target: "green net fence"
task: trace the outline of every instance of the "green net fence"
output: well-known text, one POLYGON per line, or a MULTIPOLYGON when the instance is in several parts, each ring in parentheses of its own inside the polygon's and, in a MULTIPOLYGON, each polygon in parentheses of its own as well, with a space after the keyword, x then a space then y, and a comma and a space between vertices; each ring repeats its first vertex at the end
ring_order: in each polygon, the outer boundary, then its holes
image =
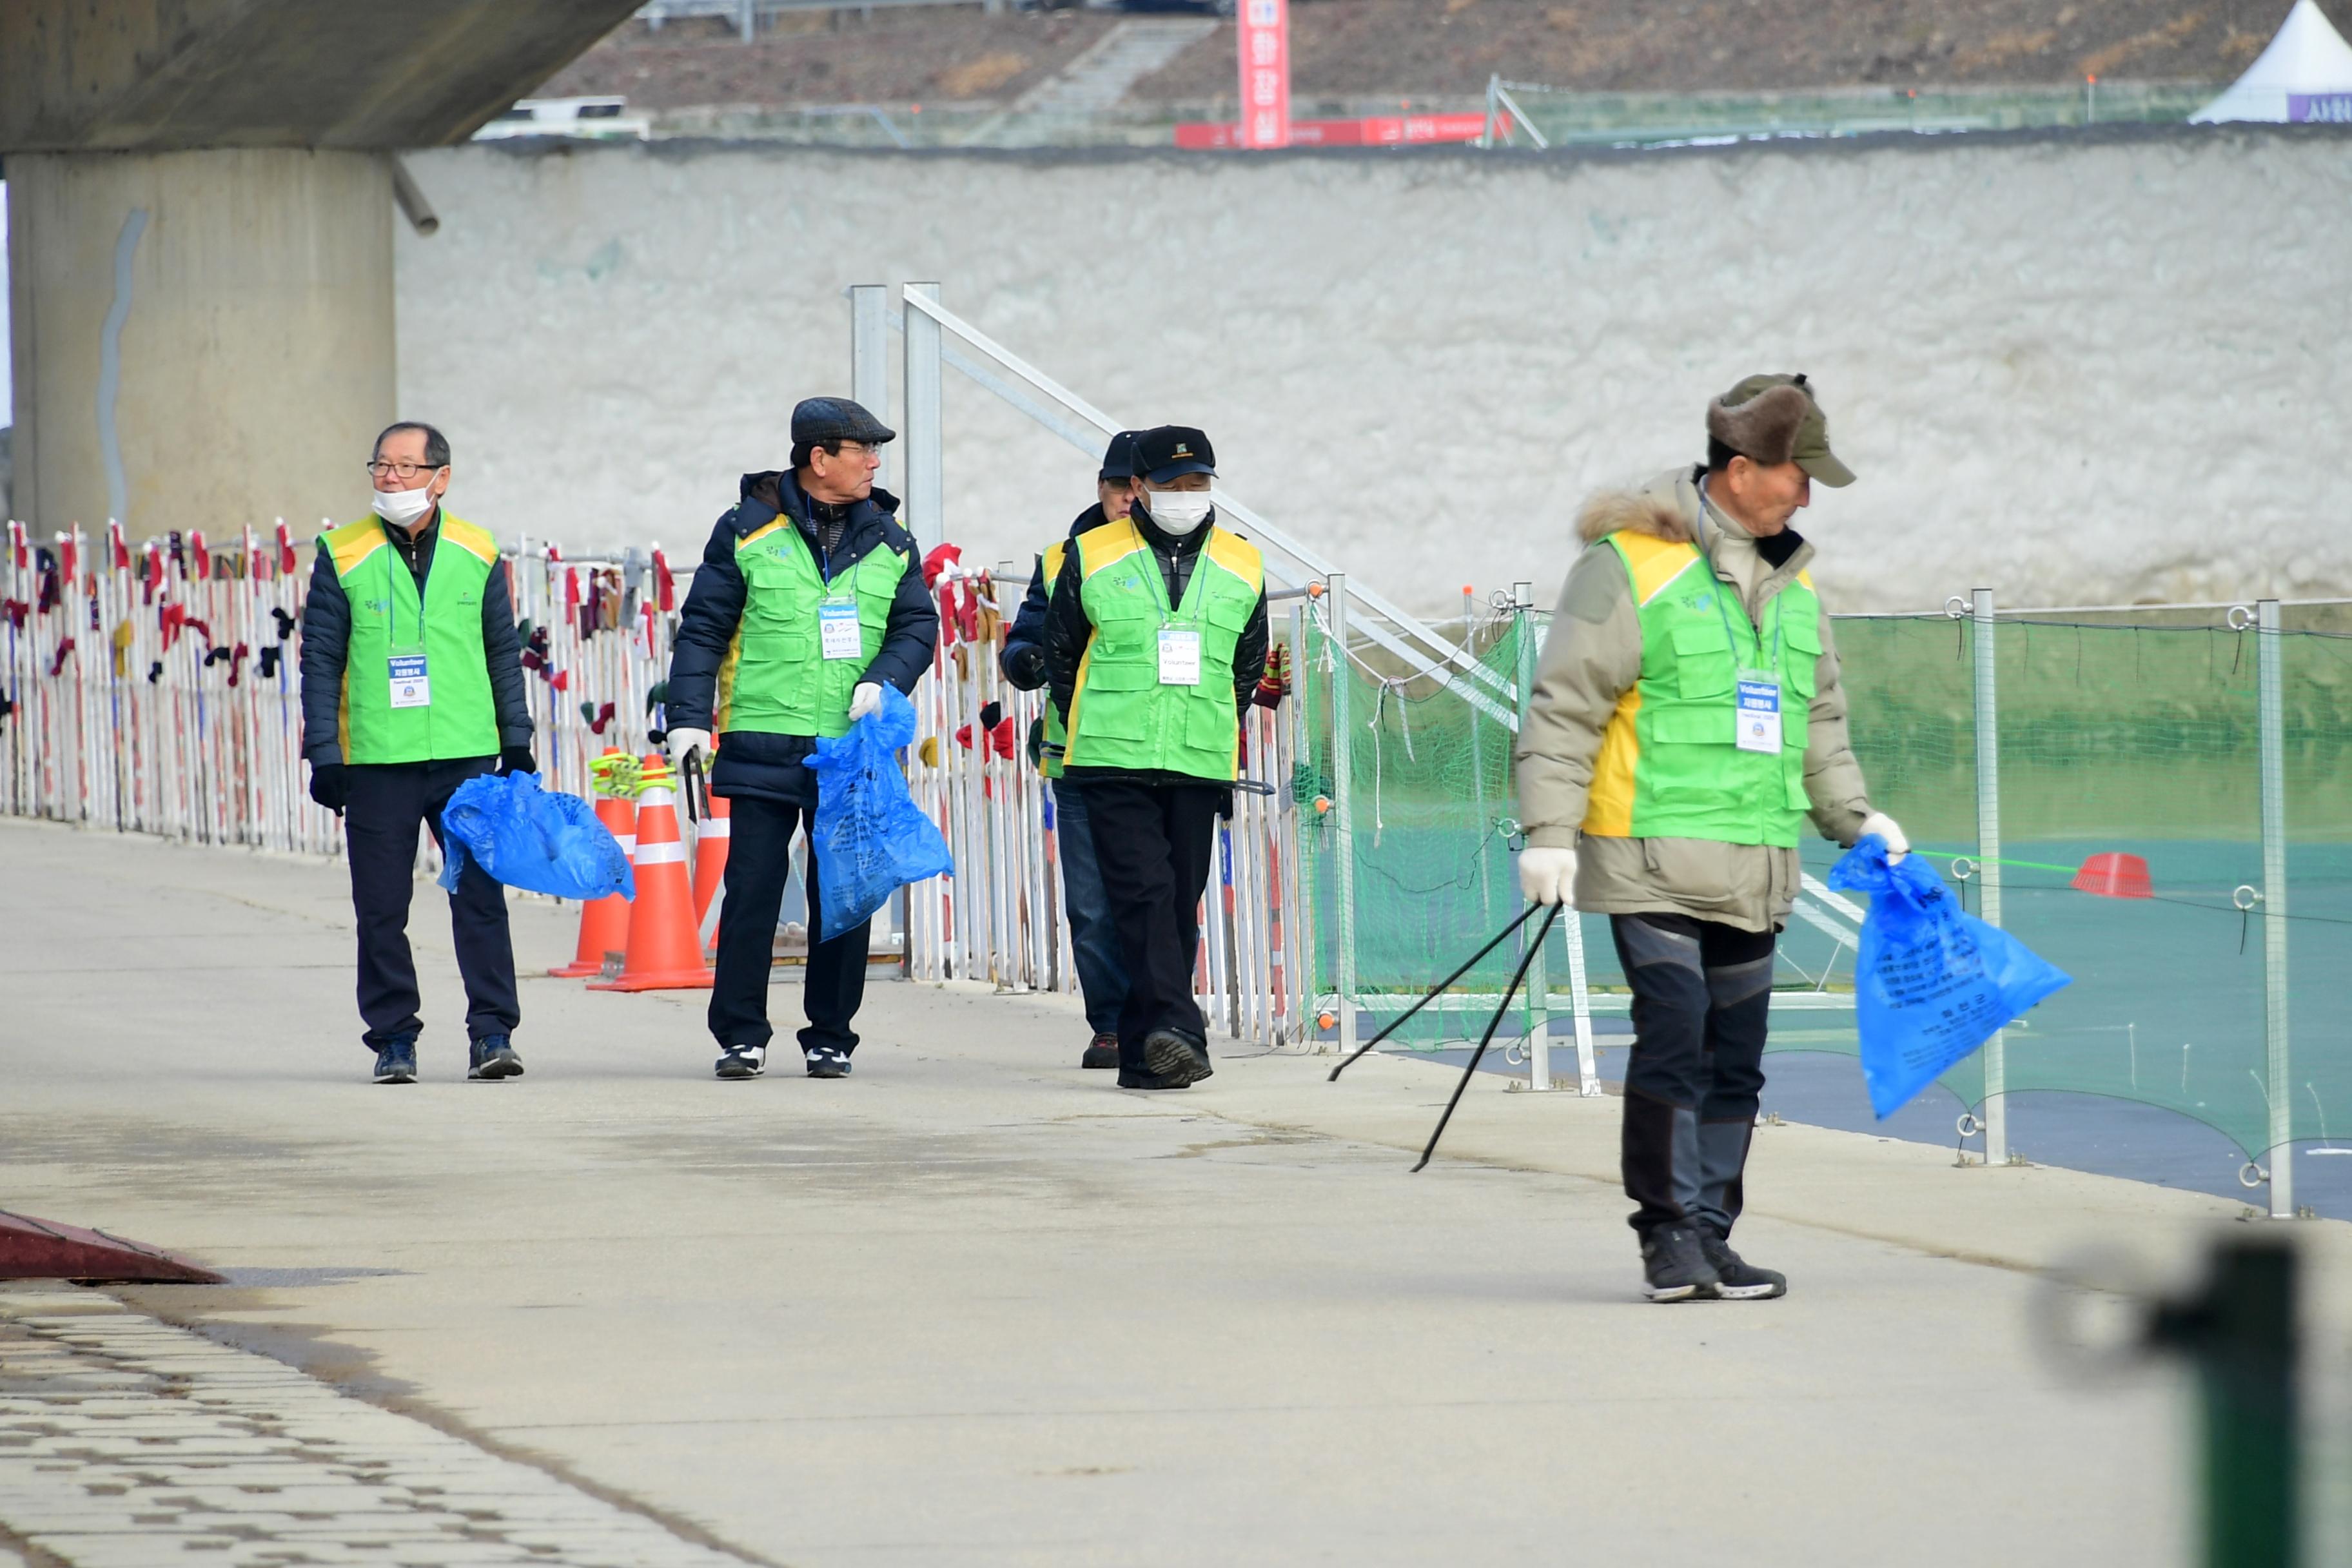
MULTIPOLYGON (((2284 716, 2284 910, 2265 888, 2257 631, 2231 629, 2221 611, 2001 619, 1994 637, 2002 924, 2075 978, 2005 1038, 2005 1089, 2099 1094, 2161 1107, 2216 1127, 2253 1156, 2270 1145, 2273 1094, 2284 1094, 2295 1140, 2352 1142, 2352 647, 2340 608, 2290 609, 2276 644, 2284 716), (2276 931, 2287 944, 2287 1070, 2273 1074, 2264 942, 2276 931), (2095 856, 2146 863, 2149 897, 2105 897, 2074 885, 2095 856)), ((1511 730, 1453 689, 1390 673, 1362 647, 1344 659, 1322 626, 1307 629, 1298 795, 1333 807, 1302 810, 1302 868, 1317 913, 1307 953, 1311 993, 1334 997, 1342 980, 1336 728, 1344 717, 1352 839, 1352 994, 1375 1021, 1393 1016, 1517 912, 1511 730)), ((1982 913, 1985 875, 1967 863, 1979 855, 1976 631, 1970 621, 1935 616, 1842 618, 1837 628, 1853 742, 1874 795, 1982 913)), ((1781 945, 1773 1048, 1853 1052, 1852 947, 1811 922, 1792 920, 1781 945)), ((1402 1043, 1428 1048, 1476 1037, 1519 956, 1507 943, 1405 1028, 1402 1043)), ((1466 637, 1499 685, 1517 681, 1523 637, 1542 637, 1542 616, 1497 616, 1466 637)), ((1579 917, 1595 1014, 1623 1014, 1626 996, 1604 919, 1579 917)), ((1979 1106, 1986 1091, 1982 1058, 1966 1060, 1943 1081, 1963 1105, 1979 1106)), ((1567 937, 1556 930, 1545 965, 1554 1014, 1567 1010, 1567 937)), ((1814 839, 1801 855, 1809 877, 1825 879, 1839 850, 1814 839)))

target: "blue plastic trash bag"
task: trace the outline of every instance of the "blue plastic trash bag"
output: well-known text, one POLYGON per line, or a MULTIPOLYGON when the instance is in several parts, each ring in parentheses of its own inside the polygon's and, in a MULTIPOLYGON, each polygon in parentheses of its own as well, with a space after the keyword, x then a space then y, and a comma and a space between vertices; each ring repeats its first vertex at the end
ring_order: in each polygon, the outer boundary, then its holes
POLYGON ((438 884, 454 891, 466 859, 471 858, 497 882, 529 891, 585 901, 616 893, 634 900, 634 876, 625 853, 586 801, 569 794, 543 791, 538 773, 480 774, 460 784, 441 815, 445 866, 438 884))
POLYGON ((2071 977, 2034 954, 2013 937, 1962 911, 1937 872, 1916 854, 1890 866, 1883 838, 1870 834, 1840 859, 1829 876, 1830 888, 1871 894, 1871 907, 1862 928, 1856 976, 1857 1018, 1862 1068, 1874 1114, 1881 1121, 1901 1108, 1937 1076, 2051 994, 2071 983, 2071 977))
POLYGON ((953 871, 951 857, 939 829, 913 803, 894 752, 913 742, 916 720, 912 705, 896 688, 884 684, 881 710, 857 721, 841 738, 819 739, 806 765, 817 775, 819 798, 811 836, 820 896, 818 939, 826 941, 867 921, 899 886, 953 871))

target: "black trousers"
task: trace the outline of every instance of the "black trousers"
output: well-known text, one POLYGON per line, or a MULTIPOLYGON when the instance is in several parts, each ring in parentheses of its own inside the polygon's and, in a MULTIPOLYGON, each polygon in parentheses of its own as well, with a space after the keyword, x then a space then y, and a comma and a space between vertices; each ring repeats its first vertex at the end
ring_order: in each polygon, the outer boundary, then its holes
MULTIPOLYGON (((730 795, 731 830, 718 938, 715 982, 707 1021, 719 1044, 767 1047, 773 1034, 766 1012, 774 938, 791 867, 789 852, 794 832, 810 808, 761 797, 730 795)), ((814 852, 808 856, 806 889, 811 940, 803 1000, 809 1026, 798 1032, 803 1051, 822 1046, 853 1053, 859 1039, 850 1026, 862 1002, 868 952, 870 921, 836 935, 821 931, 819 871, 814 852)))
POLYGON ((1228 793, 1216 785, 1153 785, 1089 781, 1084 784, 1097 861, 1129 982, 1118 1023, 1121 1070, 1144 1073, 1143 1039, 1153 1030, 1171 1029, 1196 1042, 1205 1042, 1204 1020, 1193 994, 1199 905, 1208 877, 1219 809, 1228 793))
POLYGON ((1743 1206, 1743 1174, 1764 1079, 1761 1058, 1767 1037, 1776 936, 1680 915, 1612 915, 1613 940, 1631 988, 1634 1043, 1626 1070, 1622 1152, 1623 1186, 1637 1206, 1629 1223, 1641 1234, 1671 1223, 1696 1222, 1727 1237, 1743 1206))
MULTIPOLYGON (((424 825, 442 843, 440 815, 460 783, 493 770, 495 757, 425 763, 352 765, 343 827, 358 931, 357 993, 366 1047, 375 1051, 396 1037, 415 1037, 422 1031, 418 984, 407 933, 419 826, 424 825)), ((505 890, 469 858, 450 898, 454 946, 468 1004, 466 1026, 470 1039, 511 1034, 520 1020, 505 890)))

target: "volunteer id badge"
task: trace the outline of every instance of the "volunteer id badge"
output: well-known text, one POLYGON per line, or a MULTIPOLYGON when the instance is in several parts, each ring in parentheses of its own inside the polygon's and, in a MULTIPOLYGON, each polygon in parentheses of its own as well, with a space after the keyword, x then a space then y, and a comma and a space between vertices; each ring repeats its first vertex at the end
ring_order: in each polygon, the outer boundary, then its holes
POLYGON ((1201 680, 1201 634, 1197 629, 1182 627, 1161 627, 1159 633, 1159 677, 1160 684, 1198 687, 1201 680))
POLYGON ((1743 672, 1737 682, 1737 717, 1736 745, 1742 751, 1775 754, 1782 750, 1782 717, 1780 682, 1767 675, 1743 672))
POLYGON ((828 660, 859 658, 862 652, 861 630, 856 605, 854 601, 829 601, 821 604, 818 610, 822 659, 828 660))
POLYGON ((427 657, 422 653, 389 656, 390 707, 395 710, 423 708, 430 706, 430 690, 427 657))

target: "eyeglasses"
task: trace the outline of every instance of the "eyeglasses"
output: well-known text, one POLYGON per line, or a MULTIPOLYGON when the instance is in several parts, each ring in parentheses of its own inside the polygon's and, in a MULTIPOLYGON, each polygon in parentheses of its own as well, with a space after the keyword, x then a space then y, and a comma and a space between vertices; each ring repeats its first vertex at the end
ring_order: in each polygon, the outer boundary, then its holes
POLYGON ((876 455, 880 448, 871 445, 853 440, 844 439, 834 446, 835 455, 853 458, 861 458, 876 455))
POLYGON ((395 477, 404 481, 412 479, 422 474, 433 473, 446 466, 427 463, 394 462, 378 460, 368 462, 365 466, 368 472, 373 478, 395 477))

